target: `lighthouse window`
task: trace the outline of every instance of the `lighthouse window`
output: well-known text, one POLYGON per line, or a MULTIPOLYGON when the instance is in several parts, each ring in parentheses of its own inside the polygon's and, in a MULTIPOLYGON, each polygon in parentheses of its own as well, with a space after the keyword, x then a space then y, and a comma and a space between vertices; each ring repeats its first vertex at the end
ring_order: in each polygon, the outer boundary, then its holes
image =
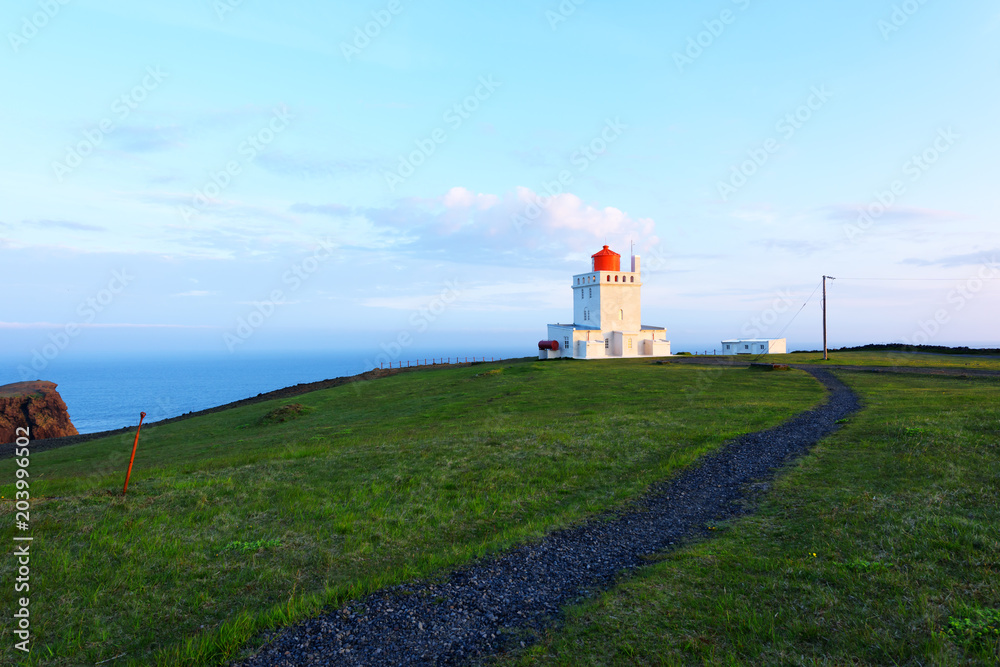
POLYGON ((628 349, 632 349, 633 345, 632 344, 632 339, 630 338, 628 338, 628 349))
POLYGON ((609 274, 606 279, 609 283, 611 279, 611 277, 609 274))
POLYGON ((609 349, 610 345, 610 340, 609 338, 605 338, 605 349, 609 349))
POLYGON ((569 337, 564 337, 564 349, 569 350, 570 348, 569 337))
POLYGON ((615 278, 615 282, 618 282, 619 277, 616 274, 615 278))
POLYGON ((588 288, 588 297, 591 298, 592 298, 592 288, 588 288))
POLYGON ((581 293, 581 299, 585 298, 584 297, 584 294, 582 290, 581 289, 580 295, 581 293))
POLYGON ((634 276, 631 276, 630 278, 630 282, 634 283, 634 276))

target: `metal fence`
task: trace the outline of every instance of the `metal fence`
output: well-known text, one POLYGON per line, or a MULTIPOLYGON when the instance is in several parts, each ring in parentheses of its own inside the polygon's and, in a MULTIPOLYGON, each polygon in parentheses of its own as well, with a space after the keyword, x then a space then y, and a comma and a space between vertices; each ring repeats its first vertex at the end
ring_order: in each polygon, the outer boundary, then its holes
POLYGON ((493 357, 463 356, 435 358, 436 357, 413 360, 401 361, 380 362, 380 369, 403 368, 471 363, 481 363, 499 361, 504 361, 504 358, 493 357))

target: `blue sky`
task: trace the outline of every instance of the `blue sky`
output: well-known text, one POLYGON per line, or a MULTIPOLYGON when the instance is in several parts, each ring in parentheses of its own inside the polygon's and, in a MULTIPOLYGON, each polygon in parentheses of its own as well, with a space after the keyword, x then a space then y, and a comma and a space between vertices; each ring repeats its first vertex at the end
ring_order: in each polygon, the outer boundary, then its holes
POLYGON ((644 321, 667 328, 676 350, 710 348, 721 339, 741 335, 788 336, 791 348, 814 348, 821 341, 818 296, 795 317, 826 273, 839 279, 830 285, 832 344, 897 341, 996 346, 1000 244, 996 158, 999 146, 1000 7, 994 2, 840 0, 804 3, 720 0, 702 3, 518 2, 495 3, 178 1, 153 7, 124 1, 16 0, 0 10, 3 148, 0 152, 0 258, 5 269, 0 341, 6 355, 26 360, 47 345, 63 354, 198 351, 223 354, 290 349, 385 349, 404 336, 399 356, 462 342, 470 353, 522 346, 528 355, 549 323, 571 319, 570 275, 588 270, 589 256, 606 242, 625 256, 632 241, 644 259, 644 321))

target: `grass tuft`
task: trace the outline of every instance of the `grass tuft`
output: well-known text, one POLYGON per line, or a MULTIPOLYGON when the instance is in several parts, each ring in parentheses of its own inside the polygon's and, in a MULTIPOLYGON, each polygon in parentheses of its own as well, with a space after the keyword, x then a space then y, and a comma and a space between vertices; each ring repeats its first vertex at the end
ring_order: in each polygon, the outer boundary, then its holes
POLYGON ((1000 609, 973 609, 970 616, 948 618, 948 626, 945 631, 955 642, 967 646, 985 643, 991 641, 995 642, 1000 635, 1000 609))
POLYGON ((266 549, 279 547, 282 541, 278 539, 259 539, 251 542, 241 541, 233 541, 228 544, 222 549, 222 554, 229 551, 248 552, 257 552, 266 549))

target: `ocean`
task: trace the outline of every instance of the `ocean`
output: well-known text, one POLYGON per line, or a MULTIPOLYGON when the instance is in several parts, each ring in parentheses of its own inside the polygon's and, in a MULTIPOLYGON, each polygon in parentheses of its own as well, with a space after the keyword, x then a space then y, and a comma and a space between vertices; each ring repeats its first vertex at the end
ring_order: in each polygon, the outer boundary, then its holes
MULTIPOLYGON (((80 433, 94 433, 138 424, 140 412, 147 412, 146 423, 221 405, 262 393, 298 384, 357 374, 372 369, 372 364, 363 353, 296 353, 263 353, 243 355, 181 355, 147 358, 121 358, 103 357, 54 359, 43 371, 32 371, 31 380, 39 379, 54 382, 67 406, 71 420, 80 433)), ((16 362, 5 360, 0 362, 0 385, 23 381, 16 362)), ((493 351, 492 357, 504 358, 529 356, 530 352, 511 349, 493 351)), ((428 351, 427 356, 442 356, 439 351, 428 351)))

